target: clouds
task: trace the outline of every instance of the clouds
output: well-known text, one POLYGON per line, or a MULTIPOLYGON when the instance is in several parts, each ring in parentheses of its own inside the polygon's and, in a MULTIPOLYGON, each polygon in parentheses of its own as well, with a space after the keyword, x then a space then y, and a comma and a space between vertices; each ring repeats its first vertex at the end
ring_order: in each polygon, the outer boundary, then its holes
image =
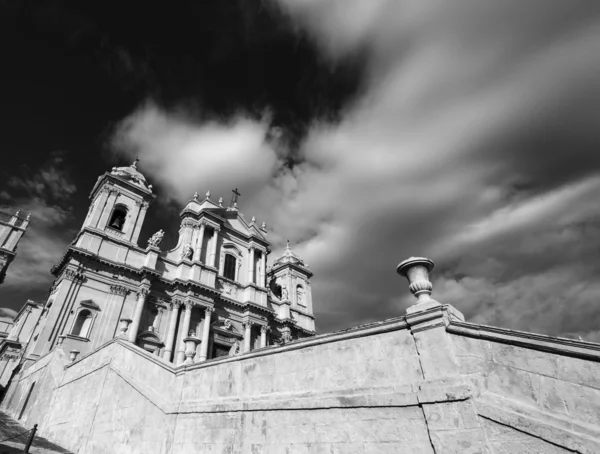
POLYGON ((7 319, 12 321, 17 314, 17 311, 14 310, 9 308, 3 308, 0 308, 0 319, 7 319))
MULTIPOLYGON (((9 267, 3 289, 9 292, 36 292, 41 287, 50 285, 53 279, 50 270, 63 254, 67 245, 74 237, 76 232, 73 228, 72 219, 73 210, 70 203, 76 188, 64 166, 65 158, 63 153, 53 153, 46 163, 34 172, 28 167, 22 167, 20 174, 13 174, 8 180, 8 190, 0 193, 0 210, 10 212, 18 208, 23 213, 31 213, 31 222, 25 234, 19 243, 16 257, 9 267)), ((13 302, 17 307, 21 302, 13 302)))
POLYGON ((600 313, 592 302, 599 280, 592 251, 600 245, 595 198, 600 168, 597 108, 600 104, 600 33, 600 7, 584 3, 548 2, 542 9, 530 2, 511 1, 490 4, 465 0, 454 2, 384 1, 360 2, 279 0, 278 5, 302 28, 310 32, 329 60, 340 61, 358 52, 367 52, 363 94, 348 101, 340 121, 315 120, 301 144, 295 166, 288 166, 286 145, 268 140, 269 119, 249 121, 236 114, 228 121, 198 122, 180 113, 164 112, 149 104, 128 118, 120 129, 116 143, 129 154, 139 152, 150 176, 164 182, 182 205, 206 181, 222 190, 237 186, 250 197, 242 198, 242 212, 267 221, 273 230, 269 237, 279 249, 287 236, 315 272, 313 291, 319 329, 330 330, 403 313, 410 301, 404 281, 394 274, 395 264, 411 255, 429 255, 437 264, 436 299, 454 304, 472 320, 552 334, 578 332, 600 313))
POLYGON ((215 121, 197 125, 183 112, 174 112, 168 113, 159 109, 153 102, 148 102, 120 123, 112 139, 112 147, 131 156, 143 155, 143 168, 167 189, 166 196, 181 201, 190 199, 196 190, 202 193, 209 189, 215 197, 221 195, 228 197, 233 184, 242 185, 248 192, 256 191, 257 187, 270 178, 276 167, 277 159, 275 150, 265 142, 268 125, 239 116, 225 124, 215 121))

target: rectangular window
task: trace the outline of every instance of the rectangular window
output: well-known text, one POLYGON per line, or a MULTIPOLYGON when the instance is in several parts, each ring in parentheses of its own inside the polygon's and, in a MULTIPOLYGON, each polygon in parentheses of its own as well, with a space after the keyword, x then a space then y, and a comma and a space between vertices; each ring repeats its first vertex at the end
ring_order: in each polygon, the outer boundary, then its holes
POLYGON ((229 254, 225 254, 224 273, 224 277, 229 278, 227 279, 235 280, 235 276, 236 258, 229 254))

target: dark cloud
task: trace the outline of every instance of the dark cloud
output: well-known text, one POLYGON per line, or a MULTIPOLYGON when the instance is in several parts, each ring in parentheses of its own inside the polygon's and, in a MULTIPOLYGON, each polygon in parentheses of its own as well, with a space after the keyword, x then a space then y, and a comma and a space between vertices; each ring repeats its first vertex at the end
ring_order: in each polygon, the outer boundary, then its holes
MULTIPOLYGON (((266 2, 182 2, 169 8, 131 5, 116 16, 110 2, 102 7, 78 3, 68 21, 59 2, 47 1, 48 10, 35 9, 38 36, 68 44, 69 52, 90 54, 122 91, 133 94, 126 114, 112 119, 109 161, 141 154, 141 167, 168 206, 168 216, 150 214, 149 225, 168 230, 172 241, 177 231, 177 210, 196 191, 226 197, 233 186, 241 188, 243 213, 267 221, 277 256, 287 238, 315 272, 313 296, 319 329, 325 331, 402 314, 412 300, 405 281, 395 274, 396 263, 411 255, 428 255, 438 264, 434 272, 436 299, 453 304, 473 321, 544 333, 597 339, 595 299, 600 292, 597 253, 600 242, 596 196, 599 190, 598 111, 600 104, 600 6, 587 2, 510 0, 492 4, 468 0, 449 2, 405 0, 341 1, 328 0, 274 1, 266 2)), ((88 170, 89 187, 102 169, 88 170)))

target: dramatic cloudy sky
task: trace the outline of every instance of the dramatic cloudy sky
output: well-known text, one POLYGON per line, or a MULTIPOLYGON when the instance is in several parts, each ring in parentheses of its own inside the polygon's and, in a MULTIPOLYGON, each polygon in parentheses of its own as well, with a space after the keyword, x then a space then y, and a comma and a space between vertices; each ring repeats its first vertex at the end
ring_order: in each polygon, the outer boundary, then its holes
POLYGON ((123 165, 139 155, 141 168, 161 198, 152 208, 142 239, 160 227, 168 231, 164 246, 175 245, 179 210, 195 191, 229 198, 232 187, 240 188, 242 213, 267 222, 276 257, 287 239, 314 270, 313 295, 319 331, 324 332, 403 314, 412 300, 405 282, 394 273, 397 263, 412 255, 425 255, 437 262, 433 277, 435 299, 455 305, 470 321, 535 332, 600 341, 600 5, 590 1, 360 0, 178 1, 156 10, 147 2, 103 3, 48 0, 39 2, 3 2, 1 17, 3 69, 0 99, 2 166, 0 201, 2 208, 32 211, 32 223, 0 292, 0 304, 7 315, 27 298, 44 300, 52 278, 49 271, 81 225, 95 178, 113 165, 123 165))

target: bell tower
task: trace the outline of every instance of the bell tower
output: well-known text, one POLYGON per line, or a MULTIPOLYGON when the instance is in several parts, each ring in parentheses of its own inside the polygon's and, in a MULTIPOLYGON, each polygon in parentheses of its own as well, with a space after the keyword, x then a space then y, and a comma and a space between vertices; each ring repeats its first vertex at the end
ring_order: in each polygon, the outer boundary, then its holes
POLYGON ((291 249, 288 241, 283 255, 274 262, 268 274, 268 280, 270 289, 280 302, 278 318, 282 320, 293 320, 297 326, 306 332, 314 332, 315 328, 310 278, 314 275, 304 261, 297 256, 291 249))
POLYGON ((110 237, 130 243, 137 244, 139 236, 148 207, 155 197, 152 191, 152 185, 148 185, 146 179, 137 169, 138 158, 130 166, 113 168, 111 172, 100 176, 90 195, 92 202, 84 222, 82 230, 100 231, 110 237))

